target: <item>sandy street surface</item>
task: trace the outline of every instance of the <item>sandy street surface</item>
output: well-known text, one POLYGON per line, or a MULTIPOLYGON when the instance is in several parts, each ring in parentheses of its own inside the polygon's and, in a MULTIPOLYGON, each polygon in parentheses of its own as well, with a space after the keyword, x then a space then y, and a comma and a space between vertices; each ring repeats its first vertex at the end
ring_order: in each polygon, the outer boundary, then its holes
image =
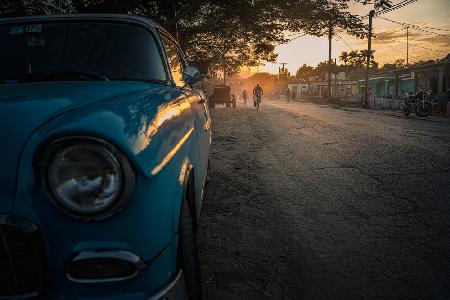
POLYGON ((212 110, 213 126, 213 144, 211 158, 211 177, 202 213, 199 240, 204 299, 450 299, 450 120, 439 117, 420 119, 414 116, 406 118, 397 112, 374 112, 356 109, 334 109, 328 106, 270 101, 264 101, 260 111, 239 107, 235 109, 216 108, 212 110))

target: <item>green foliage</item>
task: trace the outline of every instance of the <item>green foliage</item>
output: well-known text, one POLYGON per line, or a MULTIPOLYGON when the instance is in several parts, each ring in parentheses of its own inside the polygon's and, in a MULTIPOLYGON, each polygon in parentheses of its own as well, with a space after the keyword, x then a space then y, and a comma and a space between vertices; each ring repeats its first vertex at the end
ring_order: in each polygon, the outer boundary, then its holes
POLYGON ((298 79, 302 79, 306 80, 313 75, 314 68, 305 64, 304 64, 297 70, 296 74, 296 78, 298 79))
POLYGON ((247 87, 247 92, 251 92, 254 86, 255 87, 257 83, 261 86, 266 93, 272 90, 273 87, 278 79, 276 75, 265 72, 260 72, 262 73, 256 73, 249 77, 243 80, 243 85, 246 89, 247 87))
MULTIPOLYGON (((178 38, 180 44, 190 60, 210 61, 213 71, 225 70, 230 75, 238 73, 243 66, 255 66, 264 62, 272 62, 276 60, 275 46, 288 41, 285 37, 286 31, 322 36, 328 34, 328 26, 330 20, 334 31, 344 31, 352 35, 363 38, 367 35, 367 28, 358 17, 349 13, 347 9, 351 0, 239 0, 233 1, 223 0, 63 0, 2 0, 0 7, 0 15, 28 15, 78 12, 83 13, 98 12, 121 13, 144 15, 160 23, 178 38)), ((374 0, 376 5, 382 6, 391 1, 374 0)))
POLYGON ((278 76, 280 80, 287 80, 291 77, 291 73, 289 72, 287 68, 282 67, 280 68, 279 69, 279 76, 278 76))
MULTIPOLYGON (((340 60, 343 64, 337 66, 333 60, 331 63, 331 73, 336 74, 340 72, 345 72, 347 76, 347 79, 359 79, 363 77, 365 70, 367 55, 367 50, 361 50, 359 51, 343 52, 339 55, 340 60)), ((325 80, 328 70, 329 66, 328 61, 324 61, 319 63, 316 67, 310 67, 305 64, 298 69, 296 73, 297 78, 307 79, 311 77, 317 76, 323 80, 325 80)), ((371 53, 371 63, 370 65, 372 73, 378 70, 378 63, 374 59, 374 50, 371 53)))

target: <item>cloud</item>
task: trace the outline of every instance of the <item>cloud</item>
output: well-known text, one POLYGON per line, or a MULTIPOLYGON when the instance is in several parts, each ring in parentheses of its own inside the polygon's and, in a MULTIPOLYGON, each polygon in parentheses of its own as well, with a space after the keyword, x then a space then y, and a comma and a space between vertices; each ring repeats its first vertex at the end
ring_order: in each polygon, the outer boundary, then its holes
MULTIPOLYGON (((387 30, 379 33, 375 35, 374 43, 377 40, 381 40, 385 42, 396 42, 401 41, 406 42, 406 30, 400 30, 402 31, 396 30, 387 30)), ((411 39, 418 38, 423 36, 422 33, 416 32, 409 32, 409 38, 411 39)))
POLYGON ((450 36, 439 36, 435 35, 437 36, 432 36, 424 38, 421 38, 419 41, 427 42, 433 46, 444 48, 450 48, 450 36))

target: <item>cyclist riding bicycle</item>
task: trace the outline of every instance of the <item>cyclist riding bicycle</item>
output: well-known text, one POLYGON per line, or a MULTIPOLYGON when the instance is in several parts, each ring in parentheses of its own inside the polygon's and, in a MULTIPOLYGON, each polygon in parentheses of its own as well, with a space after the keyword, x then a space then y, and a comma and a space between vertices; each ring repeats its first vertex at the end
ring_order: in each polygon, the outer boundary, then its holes
POLYGON ((253 95, 254 107, 258 109, 259 109, 259 104, 261 101, 261 96, 263 95, 263 91, 261 87, 260 87, 258 83, 257 85, 253 90, 253 95))

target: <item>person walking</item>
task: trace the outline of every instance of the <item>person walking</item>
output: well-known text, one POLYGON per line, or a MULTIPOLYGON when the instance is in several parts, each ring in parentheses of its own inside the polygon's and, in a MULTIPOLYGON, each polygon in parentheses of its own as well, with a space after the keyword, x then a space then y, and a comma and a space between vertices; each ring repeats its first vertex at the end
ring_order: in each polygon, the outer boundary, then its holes
POLYGON ((246 106, 248 95, 247 91, 244 89, 243 94, 244 107, 246 107, 246 106))

